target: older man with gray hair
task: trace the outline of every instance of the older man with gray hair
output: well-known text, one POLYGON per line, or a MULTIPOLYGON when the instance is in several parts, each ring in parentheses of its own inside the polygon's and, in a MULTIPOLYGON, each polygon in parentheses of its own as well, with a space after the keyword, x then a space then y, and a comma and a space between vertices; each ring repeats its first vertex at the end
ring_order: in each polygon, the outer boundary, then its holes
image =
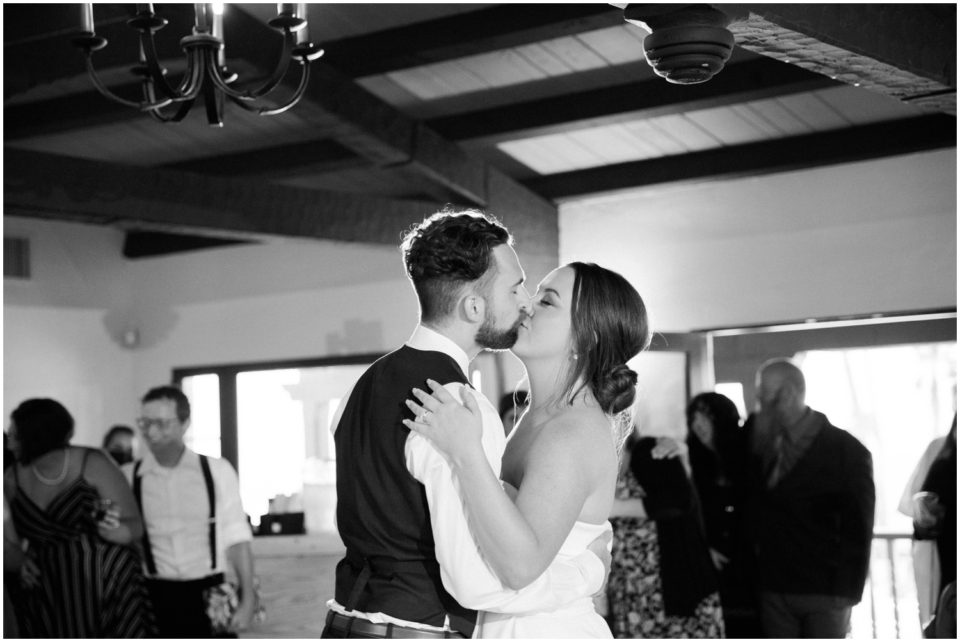
POLYGON ((808 407, 805 402, 806 387, 803 372, 789 360, 777 359, 764 363, 758 371, 756 397, 758 409, 751 421, 753 490, 750 505, 754 549, 757 556, 759 598, 762 624, 767 637, 800 638, 844 638, 849 628, 852 607, 861 600, 869 565, 875 502, 871 454, 855 437, 831 424, 825 415, 808 407))

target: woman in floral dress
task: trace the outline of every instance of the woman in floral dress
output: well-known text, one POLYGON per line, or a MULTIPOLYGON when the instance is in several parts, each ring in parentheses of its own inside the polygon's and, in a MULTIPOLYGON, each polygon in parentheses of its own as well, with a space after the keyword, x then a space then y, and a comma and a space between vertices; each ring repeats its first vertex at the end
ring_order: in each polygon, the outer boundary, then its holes
POLYGON ((717 580, 703 533, 696 495, 679 458, 654 459, 651 453, 656 443, 654 438, 641 438, 631 435, 627 442, 617 487, 617 500, 611 521, 614 529, 611 570, 607 590, 609 622, 615 638, 722 638, 724 631, 717 580))

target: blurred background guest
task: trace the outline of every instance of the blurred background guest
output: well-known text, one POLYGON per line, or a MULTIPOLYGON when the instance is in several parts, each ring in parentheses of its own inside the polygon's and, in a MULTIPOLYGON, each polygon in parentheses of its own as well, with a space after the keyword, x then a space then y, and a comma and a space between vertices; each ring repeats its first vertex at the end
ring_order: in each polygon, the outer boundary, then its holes
POLYGON ((21 566, 21 589, 13 596, 21 635, 27 637, 64 638, 99 637, 149 637, 155 631, 138 553, 132 546, 142 535, 142 524, 130 489, 118 467, 101 450, 69 445, 74 429, 73 417, 61 404, 51 399, 29 399, 12 411, 8 437, 17 462, 4 472, 4 493, 26 556, 21 566))
POLYGON ((717 578, 704 536, 696 493, 678 456, 656 459, 657 439, 630 434, 624 447, 613 512, 610 518, 614 529, 611 569, 607 587, 608 619, 615 638, 721 638, 724 633, 717 578))
POLYGON ((917 594, 918 613, 922 628, 935 616, 938 597, 941 591, 940 578, 940 561, 935 540, 929 537, 928 532, 921 526, 917 527, 916 519, 919 515, 915 509, 914 496, 920 492, 932 464, 939 454, 946 441, 946 435, 933 438, 918 461, 905 486, 898 505, 898 511, 915 521, 911 547, 911 554, 917 594))
POLYGON ((743 514, 746 498, 746 484, 745 473, 747 446, 738 409, 732 400, 719 393, 707 392, 696 395, 687 406, 686 415, 688 432, 687 441, 692 477, 699 498, 707 543, 713 564, 719 573, 720 591, 726 635, 733 638, 755 638, 760 636, 759 617, 756 604, 750 548, 745 536, 743 514))
POLYGON ((103 439, 102 447, 113 459, 120 466, 133 461, 134 457, 133 448, 135 433, 131 427, 124 425, 114 425, 108 430, 103 439))
MULTIPOLYGON (((932 463, 915 502, 915 530, 922 529, 935 541, 940 563, 940 578, 939 585, 944 592, 956 579, 957 571, 957 464, 956 441, 956 416, 950 431, 941 450, 932 463)), ((937 604, 937 620, 942 616, 937 604)), ((954 617, 955 621, 955 597, 954 599, 954 617)))

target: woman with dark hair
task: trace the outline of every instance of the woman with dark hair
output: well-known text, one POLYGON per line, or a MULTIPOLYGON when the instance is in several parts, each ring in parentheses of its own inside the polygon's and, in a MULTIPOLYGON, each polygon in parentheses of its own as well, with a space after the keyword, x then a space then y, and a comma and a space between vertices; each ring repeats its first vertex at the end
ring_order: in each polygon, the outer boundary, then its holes
POLYGON ((4 490, 19 537, 27 544, 21 590, 16 592, 15 603, 21 635, 25 637, 62 638, 103 637, 119 638, 152 636, 154 627, 139 556, 134 547, 142 535, 142 524, 131 490, 117 465, 98 449, 69 445, 75 423, 67 410, 53 399, 28 399, 12 411, 8 437, 17 462, 4 472, 4 490))
MULTIPOLYGON (((540 575, 556 557, 578 556, 600 535, 611 530, 608 522, 617 476, 617 451, 621 442, 613 417, 633 404, 638 376, 625 363, 648 346, 650 337, 646 309, 640 295, 622 276, 593 264, 572 263, 554 270, 542 281, 528 317, 522 323, 513 352, 525 365, 530 385, 528 410, 508 439, 502 467, 502 483, 484 457, 478 404, 469 391, 463 393, 465 406, 435 382, 428 381, 434 396, 415 389, 418 402, 407 401, 417 419, 404 424, 430 439, 447 456, 460 483, 471 532, 485 560, 505 585, 518 590, 540 575)), ((547 613, 535 612, 518 615, 481 612, 477 627, 478 637, 610 637, 610 630, 588 597, 547 613)))
POLYGON ((746 498, 745 481, 747 446, 739 412, 734 402, 720 393, 706 392, 695 396, 686 407, 687 442, 694 485, 698 493, 707 543, 712 561, 719 573, 720 592, 727 637, 754 638, 761 635, 752 579, 752 558, 743 528, 743 511, 746 498))
POLYGON ((703 533, 697 497, 680 457, 657 456, 657 438, 631 433, 624 448, 611 523, 614 529, 613 556, 607 590, 610 623, 615 638, 721 638, 724 632, 717 578, 703 533))

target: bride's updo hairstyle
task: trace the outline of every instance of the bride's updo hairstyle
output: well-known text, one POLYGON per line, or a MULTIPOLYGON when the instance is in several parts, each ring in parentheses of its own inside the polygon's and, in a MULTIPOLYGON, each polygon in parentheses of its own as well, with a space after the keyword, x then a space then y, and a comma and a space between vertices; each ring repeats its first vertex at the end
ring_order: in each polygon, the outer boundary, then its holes
POLYGON ((589 388, 606 414, 615 414, 630 407, 633 403, 636 391, 637 374, 626 365, 627 361, 648 347, 651 337, 645 304, 636 289, 621 275, 592 263, 575 262, 568 264, 575 272, 572 296, 571 316, 572 328, 572 349, 576 358, 571 360, 564 396, 571 401, 585 385, 589 388))

